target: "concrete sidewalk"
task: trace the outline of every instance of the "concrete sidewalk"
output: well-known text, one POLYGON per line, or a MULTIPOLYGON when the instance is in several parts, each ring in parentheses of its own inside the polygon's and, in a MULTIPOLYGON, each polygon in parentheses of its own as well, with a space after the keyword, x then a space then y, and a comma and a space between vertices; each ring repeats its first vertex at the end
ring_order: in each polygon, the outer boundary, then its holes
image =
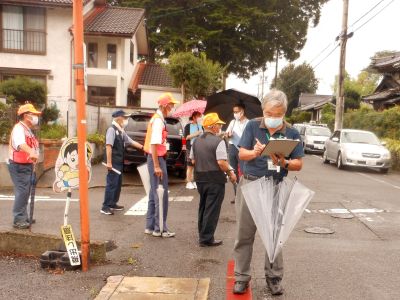
POLYGON ((150 299, 169 300, 207 300, 208 295, 210 280, 209 278, 198 279, 190 278, 174 278, 152 277, 135 277, 111 276, 107 278, 107 283, 100 292, 96 298, 96 300, 106 300, 110 299, 114 300, 127 299, 146 300, 150 299))

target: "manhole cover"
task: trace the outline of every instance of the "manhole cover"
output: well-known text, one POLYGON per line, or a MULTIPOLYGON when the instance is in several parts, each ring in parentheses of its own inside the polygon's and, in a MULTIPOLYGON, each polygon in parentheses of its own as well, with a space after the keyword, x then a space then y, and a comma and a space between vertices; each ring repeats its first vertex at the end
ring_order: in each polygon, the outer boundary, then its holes
POLYGON ((354 215, 347 213, 349 214, 331 214, 331 217, 343 219, 350 219, 354 218, 354 215))
POLYGON ((315 234, 333 234, 335 231, 331 229, 322 227, 310 227, 305 229, 304 228, 305 232, 315 234))

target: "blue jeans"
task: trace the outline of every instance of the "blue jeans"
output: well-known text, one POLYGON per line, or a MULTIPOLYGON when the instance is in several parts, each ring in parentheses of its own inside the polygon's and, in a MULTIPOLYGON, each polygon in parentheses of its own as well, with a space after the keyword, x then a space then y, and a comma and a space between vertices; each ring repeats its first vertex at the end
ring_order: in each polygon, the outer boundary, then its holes
POLYGON ((242 173, 243 171, 243 161, 239 160, 239 150, 233 144, 229 144, 228 151, 229 164, 235 169, 235 174, 238 179, 238 167, 239 165, 242 173))
POLYGON ((10 163, 8 166, 11 178, 13 182, 14 186, 14 191, 15 197, 13 209, 14 223, 26 222, 29 218, 28 219, 27 207, 31 189, 31 181, 33 169, 33 164, 21 164, 10 161, 10 163))
POLYGON ((163 220, 164 222, 163 227, 163 231, 168 231, 166 223, 167 216, 168 210, 168 177, 166 163, 165 159, 162 157, 158 157, 160 167, 163 173, 162 180, 154 174, 154 164, 153 159, 151 153, 147 157, 147 163, 148 169, 150 176, 150 190, 149 195, 148 208, 146 220, 146 229, 152 230, 158 232, 160 231, 159 222, 159 198, 157 193, 157 189, 160 183, 164 189, 163 200, 163 220))
MULTIPOLYGON (((102 204, 102 209, 113 208, 117 203, 119 201, 122 184, 122 175, 123 174, 119 175, 110 169, 106 177, 106 185, 103 206, 102 204)), ((119 171, 123 172, 123 164, 113 164, 113 168, 114 168, 119 171)))

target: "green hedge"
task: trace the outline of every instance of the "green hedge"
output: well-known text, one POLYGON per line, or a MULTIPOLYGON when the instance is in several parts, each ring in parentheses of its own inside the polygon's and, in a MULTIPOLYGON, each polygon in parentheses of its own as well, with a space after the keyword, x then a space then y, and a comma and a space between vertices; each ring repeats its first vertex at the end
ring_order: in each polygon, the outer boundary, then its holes
POLYGON ((400 140, 397 140, 385 138, 384 140, 387 142, 386 148, 387 147, 391 153, 392 159, 392 169, 399 170, 400 170, 400 140))
POLYGON ((55 124, 50 125, 48 124, 42 124, 38 133, 39 137, 42 139, 61 139, 67 136, 67 130, 66 126, 55 124))

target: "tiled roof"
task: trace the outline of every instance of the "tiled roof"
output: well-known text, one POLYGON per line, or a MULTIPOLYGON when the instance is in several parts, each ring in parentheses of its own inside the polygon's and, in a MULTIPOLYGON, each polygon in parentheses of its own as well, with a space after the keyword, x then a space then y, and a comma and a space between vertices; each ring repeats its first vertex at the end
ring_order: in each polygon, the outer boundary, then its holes
POLYGON ((382 73, 392 73, 396 72, 396 73, 400 72, 400 52, 396 52, 391 55, 379 58, 373 58, 371 64, 370 63, 370 68, 382 73))
POLYGON ((301 93, 299 100, 299 105, 301 106, 310 105, 308 104, 318 103, 324 101, 328 102, 332 100, 332 95, 319 95, 315 94, 301 93))
MULTIPOLYGON (((73 1, 74 0, 0 0, 0 4, 10 4, 29 5, 50 6, 72 7, 73 1)), ((84 5, 88 3, 91 0, 83 0, 84 5)))
POLYGON ((136 8, 107 7, 106 7, 102 6, 94 9, 85 19, 84 24, 85 30, 85 34, 94 34, 124 36, 132 36, 136 31, 138 27, 144 16, 144 10, 136 8))
POLYGON ((398 98, 400 95, 400 88, 393 88, 383 91, 379 92, 363 97, 363 100, 368 101, 378 101, 385 100, 393 98, 398 98))
POLYGON ((141 74, 142 75, 138 74, 140 76, 139 81, 139 85, 153 86, 160 87, 175 87, 173 83, 173 79, 172 78, 169 74, 166 68, 161 65, 148 63, 144 69, 141 74))

